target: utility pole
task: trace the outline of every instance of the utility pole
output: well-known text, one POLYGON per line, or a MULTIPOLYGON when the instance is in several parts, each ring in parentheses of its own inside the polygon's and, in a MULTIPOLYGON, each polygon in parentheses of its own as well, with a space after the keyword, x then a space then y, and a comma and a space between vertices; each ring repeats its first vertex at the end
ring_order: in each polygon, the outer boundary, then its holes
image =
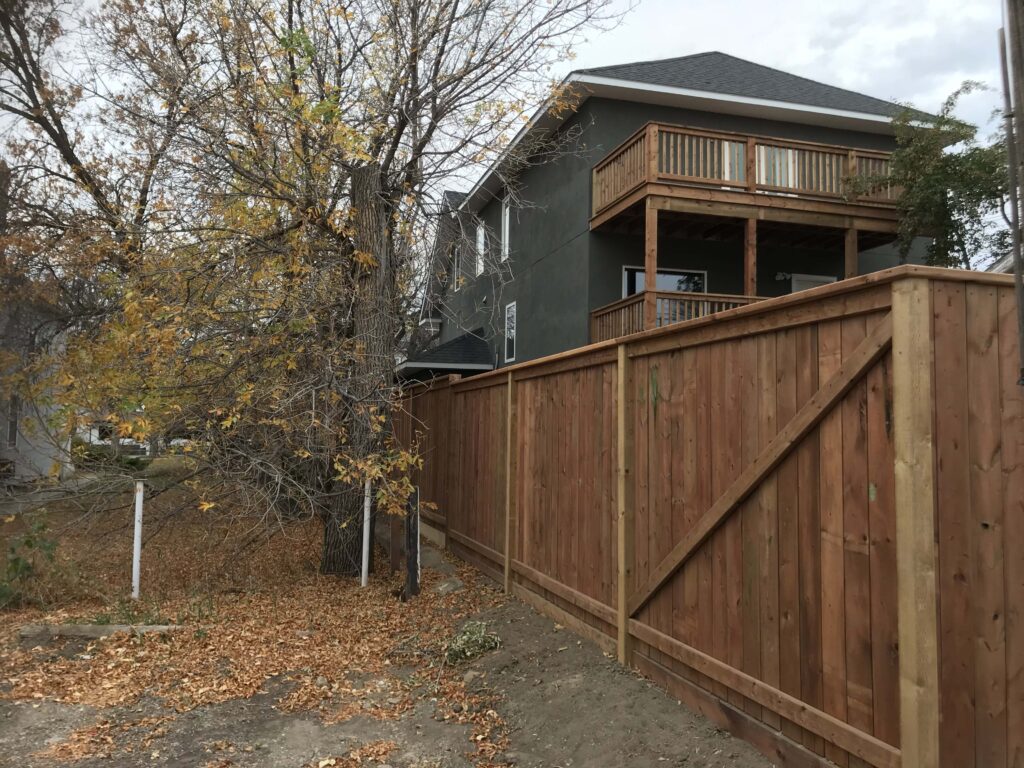
POLYGON ((1004 29, 999 29, 999 48, 1004 96, 1004 119, 1008 160, 1009 189, 1013 268, 1016 292, 1019 347, 1019 371, 1018 384, 1024 387, 1024 256, 1022 252, 1021 219, 1021 182, 1024 176, 1024 70, 1024 0, 1007 0, 1005 10, 1007 35, 1004 29))

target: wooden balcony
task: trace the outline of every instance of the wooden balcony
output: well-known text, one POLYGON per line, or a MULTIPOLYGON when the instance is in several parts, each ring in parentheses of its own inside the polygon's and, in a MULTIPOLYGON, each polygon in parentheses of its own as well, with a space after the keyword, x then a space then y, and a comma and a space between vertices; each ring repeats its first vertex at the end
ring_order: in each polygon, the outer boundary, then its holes
MULTIPOLYGON (((655 326, 658 327, 701 317, 759 301, 762 297, 721 294, 655 291, 651 297, 653 301, 655 326)), ((645 303, 648 298, 647 292, 641 292, 591 311, 590 328, 590 342, 594 343, 631 334, 645 329, 645 303)))
POLYGON ((898 188, 885 183, 864 194, 854 195, 847 180, 857 176, 886 176, 890 167, 890 153, 748 135, 711 131, 649 122, 593 168, 592 230, 651 194, 659 196, 658 209, 799 222, 889 232, 895 231, 898 188))

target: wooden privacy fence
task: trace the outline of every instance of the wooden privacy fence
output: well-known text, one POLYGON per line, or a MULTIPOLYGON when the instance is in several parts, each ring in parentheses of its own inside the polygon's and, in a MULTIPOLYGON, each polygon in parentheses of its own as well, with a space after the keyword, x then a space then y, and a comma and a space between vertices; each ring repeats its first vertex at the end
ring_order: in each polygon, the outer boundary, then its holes
POLYGON ((1024 391, 1017 384, 1015 305, 1011 281, 1002 276, 902 267, 466 379, 444 379, 410 389, 395 428, 404 440, 419 443, 425 462, 417 480, 452 551, 505 583, 506 588, 604 646, 691 706, 766 752, 777 764, 973 768, 1024 766, 1024 391))

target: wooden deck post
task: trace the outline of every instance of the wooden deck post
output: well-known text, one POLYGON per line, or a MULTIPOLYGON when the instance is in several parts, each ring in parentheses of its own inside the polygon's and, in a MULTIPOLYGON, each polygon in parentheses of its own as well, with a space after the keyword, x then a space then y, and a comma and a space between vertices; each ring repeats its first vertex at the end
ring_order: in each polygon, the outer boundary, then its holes
POLYGON ((845 230, 844 245, 844 278, 847 279, 854 277, 858 274, 858 229, 851 227, 845 230))
POLYGON ((745 223, 744 250, 744 296, 757 296, 757 221, 753 218, 746 218, 745 223))
POLYGON ((659 128, 657 124, 652 122, 647 124, 646 129, 646 181, 651 184, 657 179, 659 171, 659 128))
POLYGON ((900 725, 902 765, 918 768, 939 768, 939 718, 935 495, 933 421, 934 412, 932 307, 930 282, 922 277, 897 281, 893 285, 893 394, 898 633, 900 681, 900 725))
POLYGON ((514 374, 509 372, 507 378, 506 423, 505 527, 504 536, 504 592, 508 593, 510 589, 511 571, 511 562, 514 555, 513 539, 515 528, 515 479, 517 468, 516 453, 517 455, 516 422, 517 399, 515 391, 514 374))
POLYGON ((657 308, 656 303, 657 277, 658 211, 650 197, 648 197, 645 204, 645 259, 644 330, 656 327, 657 323, 657 308))
POLYGON ((633 579, 634 535, 634 509, 632 501, 632 463, 634 454, 632 397, 629 388, 631 378, 628 374, 629 361, 626 344, 619 344, 617 362, 617 391, 616 408, 617 430, 617 527, 617 656, 620 664, 629 665, 631 658, 631 636, 629 630, 629 619, 628 602, 633 579))
POLYGON ((756 140, 752 137, 748 137, 746 141, 745 174, 746 185, 748 190, 752 192, 756 190, 757 184, 757 169, 756 146, 756 140))

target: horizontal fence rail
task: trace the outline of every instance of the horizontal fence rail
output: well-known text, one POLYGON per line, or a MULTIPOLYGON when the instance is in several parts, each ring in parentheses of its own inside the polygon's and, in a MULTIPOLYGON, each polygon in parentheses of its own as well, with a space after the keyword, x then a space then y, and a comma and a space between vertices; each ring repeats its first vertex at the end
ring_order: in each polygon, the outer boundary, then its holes
MULTIPOLYGON (((656 291, 656 326, 661 326, 691 320, 760 301, 761 297, 721 294, 685 292, 656 291)), ((644 330, 644 292, 640 292, 595 310, 591 313, 590 340, 594 343, 633 334, 644 330)))
POLYGON ((901 190, 884 181, 891 171, 890 153, 803 142, 793 142, 722 132, 713 132, 673 125, 652 123, 646 126, 609 154, 593 170, 593 215, 599 214, 627 196, 641 184, 659 182, 720 186, 768 194, 786 194, 821 199, 848 199, 880 205, 895 205, 901 190), (856 176, 875 180, 869 190, 854 192, 848 181, 856 176))
POLYGON ((1024 750, 1024 550, 1024 389, 1016 383, 1017 326, 1011 278, 905 266, 846 281, 462 380, 453 377, 411 387, 395 420, 395 434, 424 458, 413 479, 436 508, 425 522, 446 536, 449 550, 503 582, 507 590, 614 654, 720 725, 754 744, 779 765, 974 768, 1018 766, 1024 750))

